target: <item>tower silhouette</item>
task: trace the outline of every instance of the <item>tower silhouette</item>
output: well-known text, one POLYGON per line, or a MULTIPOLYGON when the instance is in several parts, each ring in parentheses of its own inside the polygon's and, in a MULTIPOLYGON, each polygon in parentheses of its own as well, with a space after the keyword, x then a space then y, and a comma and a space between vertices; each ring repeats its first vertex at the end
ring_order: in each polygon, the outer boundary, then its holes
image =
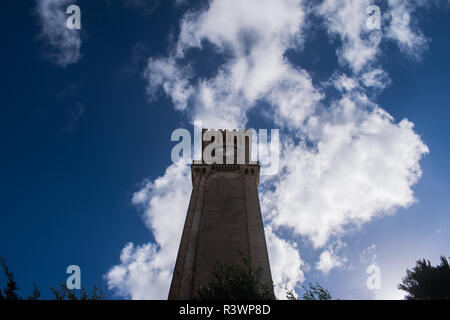
POLYGON ((206 286, 211 278, 213 267, 216 261, 242 263, 241 254, 251 258, 253 267, 263 267, 262 281, 272 281, 257 188, 259 181, 260 165, 256 162, 251 161, 252 131, 234 130, 208 130, 202 129, 202 160, 194 161, 191 167, 193 187, 177 258, 169 293, 169 299, 193 299, 201 286, 206 286))

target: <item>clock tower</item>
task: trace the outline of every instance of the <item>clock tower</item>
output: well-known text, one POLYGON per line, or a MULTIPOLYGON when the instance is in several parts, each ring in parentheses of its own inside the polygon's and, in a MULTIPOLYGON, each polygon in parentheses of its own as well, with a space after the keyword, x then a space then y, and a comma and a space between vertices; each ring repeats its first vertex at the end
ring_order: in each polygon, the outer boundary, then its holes
POLYGON ((250 130, 208 130, 202 129, 202 159, 193 162, 191 167, 193 187, 170 289, 169 299, 194 299, 200 286, 206 286, 210 280, 214 264, 219 261, 242 263, 240 253, 250 257, 253 267, 263 267, 263 280, 272 283, 271 274, 257 189, 259 181, 260 165, 256 162, 251 161, 251 148, 252 134, 250 130))

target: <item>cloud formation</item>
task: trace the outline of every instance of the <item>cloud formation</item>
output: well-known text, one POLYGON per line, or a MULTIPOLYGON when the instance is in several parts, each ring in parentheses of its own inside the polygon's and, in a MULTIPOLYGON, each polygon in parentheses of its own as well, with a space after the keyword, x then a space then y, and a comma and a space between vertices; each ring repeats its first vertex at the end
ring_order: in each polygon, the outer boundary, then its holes
POLYGON ((44 53, 44 55, 59 66, 64 67, 77 62, 81 57, 80 50, 82 41, 81 40, 79 30, 69 30, 66 26, 66 20, 68 16, 65 11, 69 5, 75 4, 76 1, 64 0, 37 0, 36 5, 36 11, 40 19, 41 31, 40 36, 46 43, 47 47, 44 53))
POLYGON ((343 45, 337 50, 337 55, 340 63, 349 66, 353 72, 358 73, 362 71, 366 67, 372 67, 381 53, 380 43, 385 40, 390 40, 397 44, 402 51, 409 56, 418 59, 427 47, 428 41, 420 31, 414 27, 412 15, 417 9, 426 6, 428 1, 421 0, 417 1, 392 0, 384 1, 388 11, 381 15, 380 30, 372 30, 367 27, 368 14, 364 14, 369 6, 373 4, 371 0, 352 0, 341 2, 330 0, 325 0, 313 10, 322 18, 329 34, 333 36, 338 36, 343 45))
POLYGON ((82 103, 78 102, 75 107, 74 107, 70 110, 68 122, 63 130, 69 133, 74 131, 76 125, 79 121, 80 119, 83 115, 85 111, 85 107, 82 103))
POLYGON ((344 90, 340 99, 333 102, 327 111, 309 119, 306 126, 309 139, 316 142, 313 148, 301 143, 297 144, 287 139, 283 145, 280 174, 271 183, 274 187, 273 191, 266 192, 262 195, 264 211, 272 224, 278 227, 287 227, 295 233, 308 238, 316 249, 325 245, 331 237, 342 235, 348 226, 359 226, 375 217, 392 213, 397 208, 410 206, 415 201, 411 187, 416 184, 421 175, 419 160, 429 150, 414 131, 412 123, 406 119, 396 123, 388 113, 370 101, 359 86, 346 91, 342 87, 349 86, 350 78, 341 77, 335 81, 335 86, 344 90))
MULTIPOLYGON (((192 120, 201 120, 207 128, 232 128, 245 127, 249 111, 263 101, 269 106, 274 126, 281 128, 283 132, 279 175, 263 178, 260 187, 260 195, 272 272, 278 297, 284 297, 283 288, 296 286, 304 280, 305 265, 300 256, 297 245, 289 238, 304 239, 316 249, 323 249, 315 268, 326 273, 345 262, 329 244, 336 241, 350 229, 357 228, 377 217, 395 213, 395 209, 410 206, 415 200, 412 188, 421 177, 420 160, 429 150, 414 130, 413 123, 406 119, 397 121, 368 96, 385 88, 390 82, 389 76, 379 63, 382 41, 396 42, 401 51, 410 56, 418 58, 427 41, 421 33, 413 28, 411 15, 422 2, 387 1, 391 18, 383 18, 382 30, 367 30, 366 25, 368 0, 350 1, 337 5, 335 1, 325 0, 314 6, 299 0, 249 0, 245 1, 215 0, 202 10, 186 13, 182 20, 178 41, 167 57, 150 57, 145 74, 149 96, 155 100, 160 89, 171 98, 175 109, 182 111, 192 120), (331 75, 326 83, 315 85, 311 74, 300 65, 291 63, 284 53, 289 49, 301 50, 308 46, 305 35, 310 30, 306 21, 308 17, 317 17, 332 39, 339 38, 340 42, 336 52, 340 67, 331 75), (206 43, 213 47, 214 54, 224 55, 225 60, 213 75, 201 76, 189 62, 186 57, 189 50, 196 49, 207 51, 206 43), (327 95, 334 90, 338 96, 327 95)), ((182 222, 181 217, 176 227, 163 224, 147 224, 155 235, 156 244, 172 248, 150 256, 166 255, 163 260, 168 262, 164 270, 170 273, 175 260, 182 222), (171 236, 171 240, 162 238, 166 232, 171 236), (173 240, 177 233, 178 241, 173 240)), ((177 179, 184 178, 188 181, 187 169, 172 165, 163 177, 156 179, 174 187, 181 184, 185 197, 178 193, 177 200, 187 199, 191 189, 177 179), (185 174, 174 174, 173 169, 185 174)), ((164 198, 153 187, 137 192, 148 204, 147 215, 158 221, 164 213, 152 204, 164 198)), ((133 296, 134 289, 127 274, 119 273, 109 284, 120 291, 126 285, 128 295, 133 296)), ((140 256, 126 255, 119 267, 128 270, 140 256)), ((186 202, 177 216, 184 217, 187 206, 186 202)), ((124 250, 136 252, 133 246, 127 245, 124 250)), ((170 280, 160 292, 167 293, 170 280)), ((155 270, 149 261, 148 270, 155 270)), ((147 290, 153 290, 149 281, 147 290)))
POLYGON ((328 275, 332 269, 338 267, 342 266, 345 262, 346 260, 336 255, 333 251, 329 250, 324 250, 320 255, 319 261, 318 261, 315 268, 321 271, 326 275, 328 275))
POLYGON ((339 240, 334 243, 329 245, 326 249, 322 251, 319 257, 319 261, 316 263, 315 268, 320 271, 325 275, 328 275, 332 269, 342 267, 347 262, 347 258, 339 256, 339 251, 345 247, 346 245, 339 240))
POLYGON ((153 233, 155 242, 145 244, 141 246, 135 246, 131 243, 127 244, 122 251, 120 258, 120 264, 113 267, 105 276, 109 289, 113 289, 121 296, 133 299, 167 299, 173 268, 180 241, 191 190, 190 168, 181 162, 168 167, 164 175, 153 182, 146 182, 143 188, 133 195, 133 203, 141 208, 144 213, 143 218, 147 226, 153 233))
POLYGON ((265 231, 266 241, 269 254, 269 258, 272 276, 275 286, 274 290, 276 296, 280 299, 286 298, 286 288, 293 289, 298 283, 302 283, 305 279, 303 271, 304 263, 301 258, 296 244, 286 239, 283 239, 274 233, 271 226, 266 226, 265 231))
POLYGON ((299 5, 302 1, 294 0, 273 1, 268 0, 246 1, 244 5, 233 1, 213 1, 208 8, 201 12, 187 13, 182 21, 179 40, 173 53, 167 58, 150 58, 147 70, 148 92, 154 93, 160 86, 172 100, 176 109, 183 110, 189 107, 191 119, 201 119, 206 127, 231 127, 235 128, 244 127, 247 121, 246 113, 258 99, 264 99, 277 106, 275 115, 279 121, 288 122, 299 125, 313 110, 315 104, 322 96, 313 86, 310 76, 304 71, 289 63, 284 56, 285 50, 297 46, 301 41, 301 30, 304 24, 304 12, 299 5), (218 69, 215 77, 195 79, 191 66, 182 68, 179 63, 184 58, 187 51, 193 48, 202 48, 205 40, 210 43, 217 52, 229 55, 229 60, 218 69), (303 101, 303 107, 294 111, 296 101, 303 101))

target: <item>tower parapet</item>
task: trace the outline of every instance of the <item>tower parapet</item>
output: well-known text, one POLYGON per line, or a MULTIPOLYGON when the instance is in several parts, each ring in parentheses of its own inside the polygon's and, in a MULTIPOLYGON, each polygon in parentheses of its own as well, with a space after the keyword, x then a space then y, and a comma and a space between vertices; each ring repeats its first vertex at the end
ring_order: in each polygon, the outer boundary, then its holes
POLYGON ((201 160, 197 161, 194 160, 194 164, 256 164, 258 163, 252 160, 252 148, 253 130, 240 130, 218 129, 212 130, 202 129, 202 153, 201 160))

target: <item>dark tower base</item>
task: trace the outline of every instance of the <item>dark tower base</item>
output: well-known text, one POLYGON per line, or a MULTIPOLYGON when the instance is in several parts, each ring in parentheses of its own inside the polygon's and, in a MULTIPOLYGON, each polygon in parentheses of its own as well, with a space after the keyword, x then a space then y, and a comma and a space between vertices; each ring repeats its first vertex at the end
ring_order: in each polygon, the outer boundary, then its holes
POLYGON ((169 299, 194 299, 199 287, 207 285, 211 277, 211 272, 216 261, 222 261, 242 263, 242 258, 238 252, 242 252, 246 256, 251 256, 253 267, 263 267, 263 281, 272 281, 257 188, 259 181, 259 164, 217 165, 193 164, 191 168, 193 187, 183 232, 169 294, 169 299))

